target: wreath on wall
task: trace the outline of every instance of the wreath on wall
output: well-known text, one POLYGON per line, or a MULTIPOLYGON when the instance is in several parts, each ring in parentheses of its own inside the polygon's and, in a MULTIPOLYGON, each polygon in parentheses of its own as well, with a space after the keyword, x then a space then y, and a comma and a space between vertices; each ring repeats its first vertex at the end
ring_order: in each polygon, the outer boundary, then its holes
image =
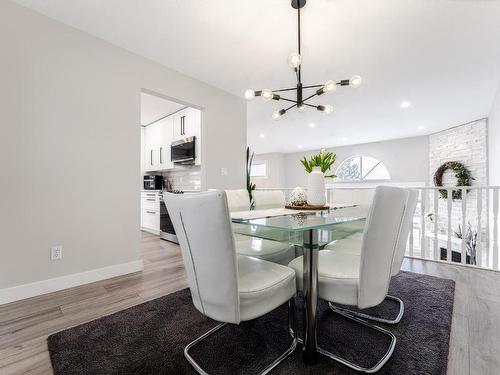
MULTIPOLYGON (((441 165, 437 170, 434 175, 434 182, 435 186, 444 186, 442 181, 444 173, 448 170, 452 170, 454 172, 457 179, 457 186, 471 186, 472 180, 475 180, 471 175, 471 173, 462 163, 454 161, 450 161, 441 165)), ((458 190, 452 190, 452 199, 462 199, 462 189, 458 190)), ((448 190, 439 190, 440 195, 443 199, 447 199, 448 195, 448 190)))

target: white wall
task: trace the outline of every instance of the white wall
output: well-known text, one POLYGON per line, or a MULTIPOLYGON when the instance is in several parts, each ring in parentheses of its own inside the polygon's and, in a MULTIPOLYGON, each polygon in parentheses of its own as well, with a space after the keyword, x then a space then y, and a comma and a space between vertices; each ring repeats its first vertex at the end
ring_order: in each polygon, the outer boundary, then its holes
POLYGON ((246 109, 244 100, 169 69, 7 1, 0 3, 0 112, 2 127, 0 142, 1 189, 0 200, 1 213, 0 226, 0 302, 3 288, 140 260, 140 206, 139 201, 140 159, 140 93, 143 88, 203 109, 203 161, 202 182, 206 188, 239 188, 245 185, 246 109), (49 261, 50 245, 64 245, 63 260, 49 261), (228 176, 221 177, 221 167, 228 168, 228 176))
POLYGON ((284 166, 285 158, 285 154, 279 153, 269 153, 265 154, 254 155, 254 161, 259 161, 263 160, 267 162, 267 177, 252 177, 252 182, 255 183, 257 188, 281 188, 285 186, 285 170, 284 166))
MULTIPOLYGON (((335 172, 336 168, 346 159, 352 156, 359 155, 364 155, 373 157, 381 161, 385 164, 391 175, 391 182, 415 182, 426 183, 428 180, 428 137, 425 136, 386 141, 338 147, 327 150, 334 152, 337 156, 336 162, 332 167, 332 171, 335 172)), ((307 186, 307 175, 302 165, 299 160, 306 156, 308 157, 320 151, 318 150, 287 154, 286 153, 285 164, 286 187, 307 186)))
POLYGON ((488 148, 489 170, 489 183, 492 185, 500 185, 500 84, 496 97, 492 107, 488 121, 488 148))

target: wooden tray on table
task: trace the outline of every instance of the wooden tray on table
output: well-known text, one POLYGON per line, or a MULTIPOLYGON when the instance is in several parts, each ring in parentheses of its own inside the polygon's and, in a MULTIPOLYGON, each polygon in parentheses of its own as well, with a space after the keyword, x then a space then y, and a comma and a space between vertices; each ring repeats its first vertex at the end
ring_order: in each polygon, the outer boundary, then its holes
POLYGON ((304 210, 302 211, 311 210, 328 210, 329 208, 329 206, 325 205, 303 205, 299 206, 295 205, 286 205, 285 208, 295 210, 304 210))

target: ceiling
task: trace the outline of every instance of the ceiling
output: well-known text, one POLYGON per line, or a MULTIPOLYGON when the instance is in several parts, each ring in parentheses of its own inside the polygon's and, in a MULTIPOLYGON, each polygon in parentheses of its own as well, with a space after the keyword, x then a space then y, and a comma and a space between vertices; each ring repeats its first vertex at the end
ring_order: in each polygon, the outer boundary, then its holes
MULTIPOLYGON (((248 143, 257 152, 288 152, 330 146, 359 143, 426 134, 488 116, 500 79, 500 0, 309 0, 302 13, 303 84, 321 83, 331 79, 343 79, 359 73, 363 78, 363 85, 357 89, 342 86, 332 95, 323 95, 317 103, 333 104, 335 112, 329 117, 312 109, 302 113, 292 111, 277 123, 271 119, 271 112, 283 105, 256 100, 248 104, 248 143), (401 101, 410 101, 409 108, 400 108, 401 101)), ((15 0, 21 4, 150 59, 240 96, 246 88, 278 88, 294 86, 294 75, 286 63, 287 55, 296 48, 296 14, 288 0, 152 0, 148 1, 126 0, 15 0)))
POLYGON ((166 116, 174 113, 186 107, 184 105, 180 104, 155 96, 144 93, 141 93, 141 125, 145 126, 166 116))

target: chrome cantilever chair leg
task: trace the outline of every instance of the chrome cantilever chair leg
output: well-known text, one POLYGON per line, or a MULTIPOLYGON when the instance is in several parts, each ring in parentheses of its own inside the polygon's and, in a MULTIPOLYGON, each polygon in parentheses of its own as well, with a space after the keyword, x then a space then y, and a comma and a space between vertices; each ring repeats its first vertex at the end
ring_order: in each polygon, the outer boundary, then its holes
MULTIPOLYGON (((370 328, 380 332, 390 337, 391 338, 391 342, 387 351, 377 363, 373 366, 369 368, 366 368, 349 361, 326 350, 318 346, 318 352, 344 365, 357 371, 368 373, 374 373, 380 370, 391 357, 395 347, 397 340, 393 333, 387 330, 372 324, 342 311, 336 309, 332 311, 341 315, 349 319, 357 322, 370 328)), ((292 337, 296 337, 296 333, 290 329, 290 333, 292 337)), ((297 341, 302 344, 303 340, 297 337, 297 341)))
POLYGON ((378 362, 373 366, 369 368, 363 367, 338 356, 322 348, 318 347, 318 351, 322 354, 357 371, 368 373, 374 373, 380 370, 390 358, 392 356, 397 340, 394 334, 387 330, 370 323, 366 321, 351 315, 342 311, 331 310, 349 319, 368 327, 372 329, 380 332, 391 338, 391 342, 386 352, 378 362))
MULTIPOLYGON (((191 356, 188 351, 197 344, 201 342, 224 327, 227 323, 221 323, 210 330, 198 338, 187 345, 184 350, 184 356, 193 367, 199 374, 205 375, 209 375, 191 356)), ((296 334, 292 335, 293 339, 292 344, 276 359, 262 371, 257 375, 263 375, 267 374, 279 364, 294 351, 297 345, 297 339, 296 334)), ((296 332, 295 327, 295 309, 294 298, 289 300, 288 313, 289 332, 296 332)))
POLYGON ((395 301, 399 304, 399 309, 396 318, 392 319, 388 319, 374 316, 356 311, 352 311, 352 310, 334 305, 330 302, 328 303, 331 310, 335 312, 343 312, 356 317, 368 320, 370 320, 387 324, 396 324, 400 322, 404 313, 405 309, 404 304, 402 300, 398 298, 393 296, 387 295, 386 299, 390 300, 395 301))

